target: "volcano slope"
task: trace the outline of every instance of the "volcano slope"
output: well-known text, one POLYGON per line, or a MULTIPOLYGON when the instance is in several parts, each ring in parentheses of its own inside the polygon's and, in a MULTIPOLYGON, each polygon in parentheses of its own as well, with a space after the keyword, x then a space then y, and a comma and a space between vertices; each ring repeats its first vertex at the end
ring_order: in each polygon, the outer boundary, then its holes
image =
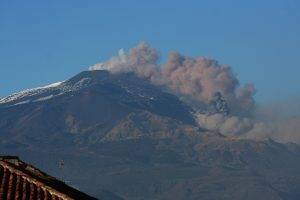
POLYGON ((300 199, 300 147, 294 143, 283 144, 270 140, 258 141, 226 137, 218 133, 204 130, 195 123, 191 108, 179 99, 162 88, 150 84, 148 80, 142 79, 132 73, 114 74, 102 70, 97 71, 85 71, 64 82, 45 87, 28 90, 14 94, 0 100, 0 149, 2 154, 16 154, 54 176, 59 177, 69 184, 91 195, 104 199, 190 199, 300 199), (61 169, 58 164, 62 159, 65 166, 61 169))

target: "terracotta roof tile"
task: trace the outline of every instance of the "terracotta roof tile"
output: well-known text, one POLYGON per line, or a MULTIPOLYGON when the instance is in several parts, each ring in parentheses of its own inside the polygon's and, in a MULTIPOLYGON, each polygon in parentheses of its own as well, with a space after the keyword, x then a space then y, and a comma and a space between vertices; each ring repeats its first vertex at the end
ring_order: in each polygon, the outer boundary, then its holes
POLYGON ((91 197, 79 191, 52 177, 32 166, 21 161, 18 157, 10 156, 0 156, 0 199, 15 200, 80 200, 95 200, 96 198, 91 197))

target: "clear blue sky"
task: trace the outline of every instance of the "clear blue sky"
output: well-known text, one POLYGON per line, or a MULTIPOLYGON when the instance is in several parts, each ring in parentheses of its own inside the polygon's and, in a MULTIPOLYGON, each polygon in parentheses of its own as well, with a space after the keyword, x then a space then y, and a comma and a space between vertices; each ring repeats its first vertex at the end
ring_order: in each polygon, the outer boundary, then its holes
POLYGON ((141 0, 137 1, 97 0, 80 1, 72 0, 18 0, 0 0, 0 97, 22 89, 45 85, 49 83, 66 79, 85 69, 90 65, 106 59, 115 54, 118 49, 131 47, 143 40, 160 50, 161 54, 165 57, 168 51, 176 50, 184 54, 195 56, 200 55, 216 58, 221 63, 231 65, 242 83, 251 82, 255 84, 258 91, 256 98, 261 101, 300 95, 300 1, 294 0, 253 0, 249 1, 237 0, 187 0, 183 1, 173 0, 141 0))

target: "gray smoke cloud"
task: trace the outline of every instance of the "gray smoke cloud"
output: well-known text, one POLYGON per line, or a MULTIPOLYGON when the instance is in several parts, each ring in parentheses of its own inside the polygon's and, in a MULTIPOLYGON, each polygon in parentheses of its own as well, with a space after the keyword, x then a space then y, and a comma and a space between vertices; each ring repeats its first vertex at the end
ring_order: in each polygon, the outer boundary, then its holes
POLYGON ((167 82, 167 85, 172 89, 180 93, 191 97, 200 102, 209 102, 217 92, 221 93, 231 108, 233 109, 232 112, 239 113, 245 113, 252 110, 255 104, 253 97, 255 90, 254 86, 250 84, 240 87, 239 82, 233 73, 231 68, 229 66, 221 65, 215 60, 203 57, 192 58, 181 55, 178 53, 171 53, 167 62, 162 68, 162 72, 163 76, 167 82))
POLYGON ((230 66, 220 65, 216 60, 203 57, 193 58, 181 55, 178 53, 170 53, 169 57, 165 65, 158 65, 159 55, 157 50, 152 48, 149 44, 143 42, 131 49, 127 54, 123 49, 119 50, 119 54, 106 62, 98 63, 91 67, 90 70, 107 70, 113 73, 134 72, 139 76, 150 79, 155 85, 164 85, 171 89, 174 92, 191 98, 194 102, 203 103, 208 103, 216 92, 218 92, 222 94, 231 108, 233 113, 246 113, 252 110, 255 104, 253 97, 255 90, 254 86, 250 84, 241 87, 230 66))
POLYGON ((262 140, 270 138, 275 140, 279 142, 292 142, 300 144, 300 99, 295 99, 293 100, 286 100, 280 103, 270 103, 267 105, 257 106, 254 111, 253 115, 251 117, 231 116, 225 116, 219 113, 210 115, 196 113, 195 116, 200 126, 207 129, 212 131, 216 131, 228 136, 235 136, 239 138, 253 139, 258 140, 262 140))
POLYGON ((300 143, 300 138, 298 130, 300 130, 300 118, 286 118, 274 117, 282 115, 279 113, 271 113, 265 110, 257 108, 254 98, 255 88, 253 84, 248 84, 241 86, 231 67, 226 65, 222 65, 213 59, 204 57, 188 57, 175 52, 170 53, 168 58, 165 64, 159 64, 159 52, 147 43, 142 42, 127 52, 123 49, 119 50, 118 55, 104 62, 98 63, 88 69, 93 70, 107 70, 113 73, 117 73, 134 72, 139 76, 150 80, 153 84, 163 86, 167 88, 172 92, 182 98, 195 108, 199 109, 194 115, 200 126, 209 130, 217 131, 225 135, 235 136, 245 138, 259 139, 272 138, 283 142, 291 141, 300 143), (207 107, 217 92, 225 99, 230 111, 229 115, 222 113, 204 113, 201 109, 207 107))
POLYGON ((253 129, 254 125, 254 123, 251 119, 234 116, 226 116, 222 114, 219 113, 210 115, 202 114, 199 113, 195 116, 200 126, 206 129, 216 131, 221 133, 225 135, 235 136, 236 135, 240 135, 249 131, 253 129))
POLYGON ((118 73, 135 72, 138 76, 150 79, 154 83, 158 83, 160 79, 160 72, 158 64, 159 54, 157 50, 150 47, 149 43, 141 42, 135 47, 131 49, 128 53, 123 50, 125 49, 120 49, 117 56, 112 57, 112 58, 105 62, 98 63, 88 69, 93 70, 107 70, 113 73, 118 73))
POLYGON ((274 102, 268 102, 268 104, 261 105, 257 107, 255 115, 256 120, 261 122, 264 126, 264 131, 256 130, 245 136, 252 138, 263 138, 270 137, 278 141, 285 142, 294 142, 300 144, 300 97, 294 97, 274 102))

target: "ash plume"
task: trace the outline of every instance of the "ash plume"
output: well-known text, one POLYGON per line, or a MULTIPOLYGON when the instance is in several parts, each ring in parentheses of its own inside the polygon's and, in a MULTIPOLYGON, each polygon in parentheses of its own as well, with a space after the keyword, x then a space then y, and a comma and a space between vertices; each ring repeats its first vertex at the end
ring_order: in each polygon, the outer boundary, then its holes
POLYGON ((254 101, 253 96, 255 92, 255 89, 253 85, 240 86, 237 79, 229 66, 219 64, 216 60, 203 57, 193 58, 184 56, 177 53, 171 53, 167 62, 161 69, 163 76, 167 82, 166 84, 173 90, 190 97, 200 102, 209 102, 216 93, 221 93, 233 111, 237 113, 242 110, 244 113, 254 108, 254 101))
POLYGON ((257 106, 254 97, 256 91, 253 84, 240 85, 239 81, 230 66, 224 65, 213 59, 204 57, 189 57, 176 52, 171 52, 165 64, 159 64, 159 52, 147 43, 142 42, 127 52, 122 49, 119 51, 118 55, 105 62, 98 63, 88 69, 93 70, 107 70, 113 73, 119 73, 134 72, 139 76, 150 80, 153 84, 162 86, 186 101, 195 109, 194 116, 200 127, 213 131, 217 131, 225 135, 237 136, 243 138, 260 139, 271 138, 285 142, 289 141, 300 142, 299 130, 300 118, 286 118, 279 120, 274 118, 275 114, 271 117, 258 112, 257 106), (213 102, 217 106, 213 112, 206 110, 214 99, 217 93, 220 99, 225 99, 220 103, 213 102))
POLYGON ((130 50, 129 53, 125 52, 124 49, 120 49, 117 56, 113 57, 107 61, 102 63, 98 63, 91 67, 90 66, 90 70, 107 70, 113 73, 118 73, 135 72, 138 76, 150 79, 154 83, 158 82, 160 78, 160 71, 157 64, 159 58, 159 54, 157 50, 150 47, 150 45, 144 42, 141 42, 135 47, 130 50))
POLYGON ((254 86, 250 84, 244 86, 240 86, 239 82, 233 73, 231 67, 219 64, 216 60, 208 58, 202 57, 193 58, 181 55, 178 53, 170 53, 169 57, 166 64, 160 65, 158 64, 159 54, 157 50, 152 48, 149 44, 143 42, 131 49, 127 54, 123 49, 119 50, 119 54, 106 62, 98 63, 91 67, 90 70, 107 70, 113 73, 134 72, 139 76, 150 79, 153 84, 166 86, 175 93, 191 98, 194 102, 203 103, 208 103, 213 97, 214 93, 221 93, 234 112, 238 113, 239 111, 244 110, 240 113, 245 113, 252 110, 255 104, 253 97, 255 90, 254 86))

